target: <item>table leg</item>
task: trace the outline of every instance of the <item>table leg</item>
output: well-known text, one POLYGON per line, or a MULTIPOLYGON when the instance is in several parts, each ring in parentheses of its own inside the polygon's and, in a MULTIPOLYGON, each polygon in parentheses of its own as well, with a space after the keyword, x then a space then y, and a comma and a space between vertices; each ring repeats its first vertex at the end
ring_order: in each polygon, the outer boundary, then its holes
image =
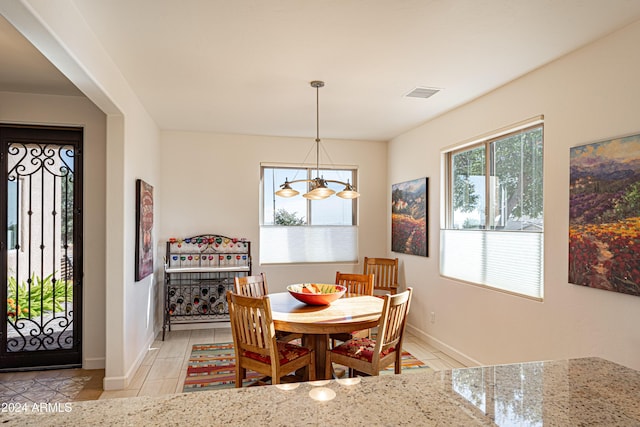
POLYGON ((329 334, 305 334, 303 337, 303 345, 313 348, 315 352, 316 376, 317 380, 325 379, 325 373, 326 353, 328 346, 329 334))

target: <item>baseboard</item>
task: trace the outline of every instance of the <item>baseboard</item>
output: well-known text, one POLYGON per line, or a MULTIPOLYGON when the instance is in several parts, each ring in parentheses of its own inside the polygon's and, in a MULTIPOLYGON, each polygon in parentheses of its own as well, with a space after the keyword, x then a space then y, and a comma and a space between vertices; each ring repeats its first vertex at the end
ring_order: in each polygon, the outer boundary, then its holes
POLYGON ((126 389, 131 382, 135 374, 141 365, 155 339, 153 333, 148 339, 146 343, 143 347, 143 351, 139 353, 135 361, 124 376, 113 376, 109 377, 105 376, 103 380, 103 389, 106 391, 126 389))
POLYGON ((104 369, 105 367, 105 357, 100 357, 96 358, 85 358, 83 364, 83 369, 87 370, 104 369))
POLYGON ((125 389, 129 382, 126 377, 121 376, 119 377, 107 377, 105 376, 103 380, 103 390, 106 391, 117 390, 121 390, 125 389))
MULTIPOLYGON (((184 324, 172 324, 171 327, 172 331, 185 330, 209 329, 226 328, 230 328, 230 321, 224 321, 222 322, 208 322, 184 324)), ((161 335, 161 328, 160 333, 161 335)))
POLYGON ((437 339, 423 331, 407 323, 406 327, 413 335, 423 340, 428 344, 434 347, 443 353, 458 361, 466 366, 483 366, 484 364, 463 353, 443 342, 437 339))

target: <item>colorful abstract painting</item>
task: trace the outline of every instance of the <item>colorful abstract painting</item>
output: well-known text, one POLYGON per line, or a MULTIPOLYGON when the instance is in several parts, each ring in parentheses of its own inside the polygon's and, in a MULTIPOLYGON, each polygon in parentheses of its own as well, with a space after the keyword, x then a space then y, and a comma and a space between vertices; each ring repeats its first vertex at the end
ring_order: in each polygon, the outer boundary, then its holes
POLYGON ((640 134, 571 148, 570 155, 570 218, 569 241, 569 283, 640 296, 640 134))
POLYGON ((153 186, 140 179, 136 180, 136 252, 135 275, 135 280, 139 281, 151 274, 154 268, 153 247, 154 204, 153 193, 153 186))
POLYGON ((428 178, 421 178, 414 180, 392 185, 392 251, 396 252, 428 257, 427 232, 427 188, 428 178))

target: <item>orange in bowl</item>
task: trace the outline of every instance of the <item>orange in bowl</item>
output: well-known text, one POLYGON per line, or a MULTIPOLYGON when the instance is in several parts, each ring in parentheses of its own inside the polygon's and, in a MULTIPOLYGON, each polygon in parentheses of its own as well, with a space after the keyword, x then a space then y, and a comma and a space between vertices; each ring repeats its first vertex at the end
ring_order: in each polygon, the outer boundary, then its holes
POLYGON ((342 297, 347 289, 341 285, 329 284, 304 283, 290 285, 286 288, 292 296, 302 302, 311 305, 328 305, 332 302, 342 297))

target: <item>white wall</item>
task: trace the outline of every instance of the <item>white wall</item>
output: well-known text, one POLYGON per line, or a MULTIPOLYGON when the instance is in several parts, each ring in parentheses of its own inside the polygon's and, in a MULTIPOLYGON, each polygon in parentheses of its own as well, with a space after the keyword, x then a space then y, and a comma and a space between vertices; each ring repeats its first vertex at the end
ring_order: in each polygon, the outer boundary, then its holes
MULTIPOLYGON (((253 273, 266 272, 271 291, 284 291, 287 284, 305 281, 334 281, 336 271, 361 272, 361 260, 365 255, 380 256, 386 254, 386 214, 387 204, 386 158, 387 142, 323 140, 322 143, 335 165, 354 165, 359 167, 358 191, 362 194, 359 200, 359 264, 273 265, 259 265, 259 222, 260 162, 301 163, 314 143, 314 138, 285 138, 186 132, 163 131, 161 135, 162 169, 162 201, 159 209, 163 212, 159 238, 159 255, 164 256, 164 242, 171 237, 177 238, 206 233, 222 234, 231 237, 245 237, 252 242, 253 273)), ((315 163, 314 155, 306 162, 315 163)), ((321 163, 327 159, 321 154, 321 163)))
POLYGON ((156 335, 156 308, 160 290, 156 285, 156 277, 162 277, 162 259, 155 258, 155 272, 138 282, 135 281, 135 247, 136 225, 135 221, 136 179, 142 179, 154 187, 154 246, 157 241, 158 226, 162 211, 156 207, 161 199, 162 190, 160 185, 159 164, 160 153, 159 148, 159 133, 155 124, 138 104, 131 108, 132 125, 125 126, 125 136, 124 173, 116 178, 123 187, 114 187, 114 197, 124 202, 124 231, 122 240, 115 242, 114 248, 123 258, 124 269, 122 303, 122 309, 114 313, 114 320, 122 321, 123 332, 114 337, 116 345, 122 345, 125 371, 124 383, 114 381, 114 388, 121 388, 131 380, 156 335))
POLYGON ((636 23, 595 43, 550 64, 479 99, 429 122, 391 141, 389 148, 389 176, 391 182, 398 182, 426 175, 430 177, 429 220, 429 259, 401 255, 406 280, 415 290, 409 322, 412 329, 443 349, 470 363, 492 364, 586 356, 598 356, 640 370, 640 297, 576 286, 568 283, 568 245, 569 149, 573 146, 640 132, 640 84, 637 71, 640 67, 640 23, 636 23), (441 169, 441 149, 539 114, 545 115, 544 143, 545 215, 545 302, 538 302, 456 282, 439 276, 439 241, 441 169), (428 312, 435 312, 435 323, 430 323, 428 312))
POLYGON ((87 99, 83 97, 40 95, 5 92, 0 92, 0 122, 9 123, 42 124, 69 126, 81 126, 84 130, 84 148, 83 152, 84 166, 84 192, 83 197, 85 208, 83 217, 84 249, 83 310, 82 350, 83 368, 88 369, 105 368, 105 249, 104 245, 105 235, 106 207, 105 191, 106 183, 106 166, 105 162, 106 144, 106 119, 104 114, 87 99))

